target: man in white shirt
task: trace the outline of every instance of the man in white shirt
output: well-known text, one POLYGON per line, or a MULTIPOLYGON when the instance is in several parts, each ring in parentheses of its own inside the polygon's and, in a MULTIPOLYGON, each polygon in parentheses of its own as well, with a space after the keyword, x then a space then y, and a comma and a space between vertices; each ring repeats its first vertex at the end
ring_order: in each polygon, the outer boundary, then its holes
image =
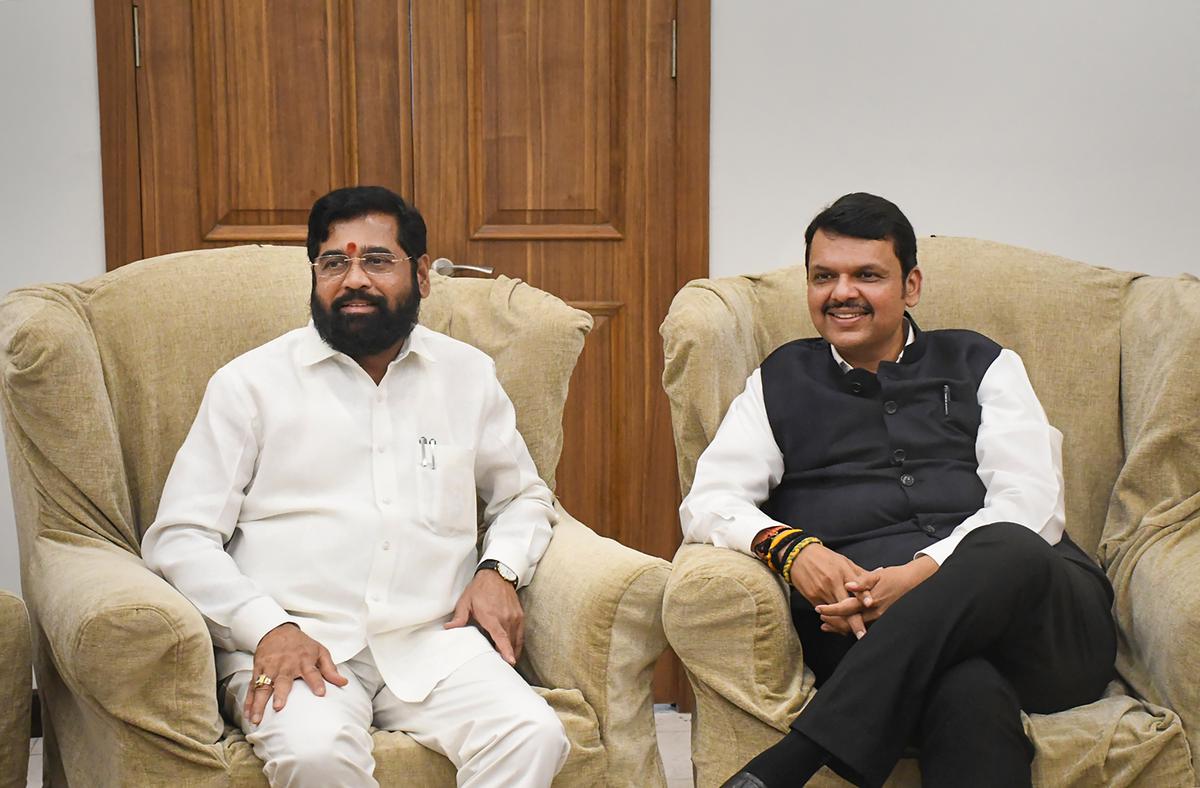
POLYGON ((244 730, 272 785, 374 786, 371 726, 404 732, 454 762, 460 786, 547 786, 565 761, 570 746, 558 717, 513 669, 522 646, 523 616, 516 589, 530 581, 555 523, 551 493, 538 476, 490 358, 475 348, 417 325, 420 300, 430 292, 425 225, 419 213, 387 188, 359 187, 337 190, 317 200, 309 217, 308 252, 313 267, 312 322, 232 360, 215 374, 165 484, 156 520, 143 537, 143 559, 195 604, 208 623, 216 649, 220 699, 226 714, 244 730), (488 527, 480 556, 476 548, 477 495, 488 527))
POLYGON ((820 689, 779 744, 758 755, 725 784, 732 788, 802 785, 824 764, 858 785, 881 785, 908 746, 918 747, 923 786, 1028 786, 1033 749, 1023 731, 1019 711, 1048 713, 1097 700, 1113 673, 1115 635, 1110 610, 1112 592, 1104 573, 1065 535, 1060 433, 1049 424, 1017 354, 972 331, 921 331, 906 309, 918 304, 922 281, 911 224, 893 203, 862 192, 842 197, 816 217, 806 231, 807 302, 820 338, 793 341, 774 351, 750 377, 697 466, 694 483, 680 510, 685 542, 705 542, 757 556, 790 584, 793 622, 820 689))

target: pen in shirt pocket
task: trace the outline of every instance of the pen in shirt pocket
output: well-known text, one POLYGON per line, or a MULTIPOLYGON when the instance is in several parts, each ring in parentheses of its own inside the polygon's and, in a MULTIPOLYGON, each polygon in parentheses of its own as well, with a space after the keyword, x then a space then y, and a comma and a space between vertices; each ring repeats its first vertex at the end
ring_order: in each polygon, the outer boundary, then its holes
POLYGON ((421 454, 420 467, 432 470, 436 470, 436 448, 437 444, 436 439, 422 436, 419 440, 421 454))
POLYGON ((949 385, 943 385, 943 395, 944 415, 948 417, 949 416, 950 394, 950 389, 949 385))

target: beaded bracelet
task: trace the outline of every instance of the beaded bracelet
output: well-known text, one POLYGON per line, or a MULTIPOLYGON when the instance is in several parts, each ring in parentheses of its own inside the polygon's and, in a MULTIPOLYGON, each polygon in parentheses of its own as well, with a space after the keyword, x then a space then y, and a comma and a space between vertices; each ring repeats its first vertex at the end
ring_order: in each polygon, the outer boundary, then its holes
POLYGON ((780 573, 786 582, 790 582, 790 571, 795 560, 802 550, 806 547, 812 544, 822 544, 821 540, 814 536, 809 536, 799 541, 791 550, 780 573))

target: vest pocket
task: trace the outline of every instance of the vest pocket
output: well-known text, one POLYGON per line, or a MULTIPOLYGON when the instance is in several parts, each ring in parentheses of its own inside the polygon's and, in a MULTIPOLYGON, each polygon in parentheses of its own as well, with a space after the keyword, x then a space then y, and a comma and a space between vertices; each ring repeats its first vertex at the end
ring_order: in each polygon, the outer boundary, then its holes
POLYGON ((427 460, 417 468, 418 506, 420 520, 425 526, 438 533, 453 534, 476 533, 476 493, 474 477, 474 453, 468 449, 451 445, 437 444, 428 448, 427 460))

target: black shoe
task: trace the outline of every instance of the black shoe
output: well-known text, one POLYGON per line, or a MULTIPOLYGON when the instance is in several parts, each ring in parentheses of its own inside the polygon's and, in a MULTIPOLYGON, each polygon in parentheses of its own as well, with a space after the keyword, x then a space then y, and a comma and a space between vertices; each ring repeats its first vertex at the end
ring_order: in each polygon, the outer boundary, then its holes
POLYGON ((769 788, 759 777, 747 771, 741 771, 722 784, 721 788, 769 788))

